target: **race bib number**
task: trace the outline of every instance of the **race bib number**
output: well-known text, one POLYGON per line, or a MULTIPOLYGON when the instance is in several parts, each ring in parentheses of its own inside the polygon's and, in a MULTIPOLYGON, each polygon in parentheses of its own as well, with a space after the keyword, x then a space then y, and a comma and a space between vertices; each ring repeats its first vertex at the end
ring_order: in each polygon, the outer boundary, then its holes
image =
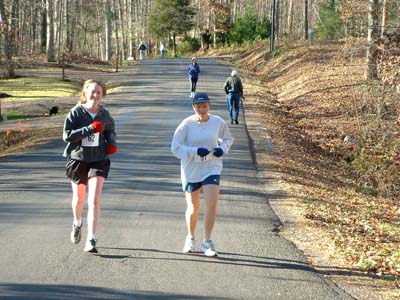
POLYGON ((212 154, 214 153, 209 153, 207 156, 201 157, 198 155, 195 156, 195 162, 203 162, 211 160, 217 158, 212 154))
POLYGON ((100 133, 96 132, 98 133, 93 133, 93 134, 88 136, 83 139, 82 140, 82 146, 85 147, 98 147, 99 145, 99 137, 100 133))

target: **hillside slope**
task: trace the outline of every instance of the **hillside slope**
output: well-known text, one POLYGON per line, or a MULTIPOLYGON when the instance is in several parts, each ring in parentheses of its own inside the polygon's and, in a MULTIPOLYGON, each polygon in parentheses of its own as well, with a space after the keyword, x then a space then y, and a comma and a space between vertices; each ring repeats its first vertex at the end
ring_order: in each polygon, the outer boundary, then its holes
MULTIPOLYGON (((400 297, 399 286, 400 264, 400 206, 394 197, 384 197, 368 177, 359 176, 361 163, 367 164, 369 157, 360 158, 360 144, 366 148, 364 138, 373 138, 386 134, 387 141, 397 136, 395 103, 387 97, 384 103, 377 102, 377 94, 382 89, 377 82, 372 88, 363 81, 363 55, 354 48, 346 49, 346 45, 337 43, 301 45, 277 49, 273 57, 268 57, 268 45, 260 45, 240 54, 235 63, 241 70, 245 86, 246 120, 256 150, 260 176, 275 176, 277 184, 283 185, 283 189, 290 191, 285 201, 269 200, 283 221, 284 229, 282 234, 292 241, 308 255, 312 264, 323 273, 331 276, 358 299, 396 299, 400 297)), ((373 148, 375 154, 385 146, 381 144, 379 149, 373 148)))

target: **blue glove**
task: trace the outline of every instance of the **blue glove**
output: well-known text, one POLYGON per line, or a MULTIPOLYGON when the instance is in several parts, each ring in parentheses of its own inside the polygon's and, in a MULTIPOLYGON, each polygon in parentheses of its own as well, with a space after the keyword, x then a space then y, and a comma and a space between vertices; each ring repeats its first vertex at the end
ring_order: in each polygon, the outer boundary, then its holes
POLYGON ((204 157, 208 155, 211 152, 207 149, 205 148, 201 148, 201 147, 197 149, 197 155, 201 156, 199 157, 204 157))
POLYGON ((224 153, 222 149, 220 148, 214 148, 214 152, 213 155, 217 157, 221 157, 224 153))

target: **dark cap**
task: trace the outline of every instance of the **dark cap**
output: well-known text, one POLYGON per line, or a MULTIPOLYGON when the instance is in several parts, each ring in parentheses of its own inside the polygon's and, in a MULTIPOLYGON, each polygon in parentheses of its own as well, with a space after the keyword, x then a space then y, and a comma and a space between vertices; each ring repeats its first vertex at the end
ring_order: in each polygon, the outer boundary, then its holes
POLYGON ((192 101, 192 105, 193 104, 204 102, 210 102, 208 95, 205 93, 196 93, 192 101))

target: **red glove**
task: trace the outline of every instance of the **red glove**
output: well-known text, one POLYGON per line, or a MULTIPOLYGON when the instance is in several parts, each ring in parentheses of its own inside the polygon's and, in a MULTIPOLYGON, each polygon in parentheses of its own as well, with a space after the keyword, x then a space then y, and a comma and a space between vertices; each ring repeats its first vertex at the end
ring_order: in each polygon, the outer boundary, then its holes
POLYGON ((107 145, 107 154, 112 154, 116 153, 118 149, 117 146, 111 145, 107 145))
POLYGON ((91 124, 91 125, 95 131, 96 132, 102 132, 104 128, 104 127, 103 123, 97 120, 95 121, 91 124))

